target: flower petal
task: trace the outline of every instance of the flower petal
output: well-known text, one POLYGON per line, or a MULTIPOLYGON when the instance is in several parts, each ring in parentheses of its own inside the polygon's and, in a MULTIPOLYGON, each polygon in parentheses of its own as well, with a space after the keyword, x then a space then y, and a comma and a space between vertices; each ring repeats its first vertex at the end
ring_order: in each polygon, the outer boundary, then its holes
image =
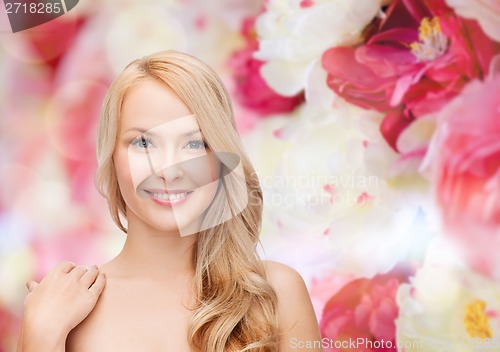
POLYGON ((298 94, 303 89, 306 79, 305 75, 308 66, 308 62, 298 62, 298 63, 280 60, 274 60, 263 64, 260 71, 261 75, 269 86, 280 95, 287 96, 293 96, 298 94))

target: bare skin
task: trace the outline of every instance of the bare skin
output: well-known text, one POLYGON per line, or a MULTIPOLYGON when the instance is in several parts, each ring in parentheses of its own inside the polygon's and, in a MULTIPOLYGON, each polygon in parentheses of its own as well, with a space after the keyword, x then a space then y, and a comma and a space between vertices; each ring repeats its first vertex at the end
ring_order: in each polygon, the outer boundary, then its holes
POLYGON ((141 350, 156 351, 189 351, 187 340, 187 324, 192 313, 188 308, 194 306, 192 286, 194 270, 191 260, 194 253, 194 243, 196 235, 184 237, 176 236, 161 236, 155 232, 144 222, 132 220, 126 242, 122 251, 116 258, 100 267, 101 271, 106 273, 107 279, 106 286, 96 306, 86 319, 69 334, 66 346, 68 352, 99 351, 137 351, 141 350))
MULTIPOLYGON (((25 313, 18 351, 26 352, 65 351, 71 352, 146 351, 188 351, 187 326, 192 313, 189 308, 195 306, 193 287, 195 245, 198 233, 180 237, 179 229, 168 212, 149 198, 139 197, 136 192, 136 178, 144 171, 129 163, 131 141, 137 137, 129 130, 134 127, 148 130, 190 115, 189 109, 173 92, 157 81, 147 80, 128 92, 123 105, 119 135, 113 158, 121 193, 127 205, 127 237, 123 249, 116 258, 98 268, 76 267, 68 262, 61 264, 46 276, 38 286, 35 282, 29 283, 30 292, 25 303, 25 313)), ((281 336, 279 352, 293 351, 289 345, 292 338, 302 341, 320 340, 316 318, 305 283, 296 271, 282 264, 266 261, 266 276, 278 295, 281 336)), ((180 133, 165 140, 167 151, 163 160, 181 160, 203 152, 180 133)), ((150 184, 167 184, 174 189, 193 189, 188 175, 178 172, 151 174, 150 184)), ((191 198, 192 206, 178 212, 175 219, 186 219, 202 205, 211 200, 210 191, 195 190, 191 198)), ((189 130, 196 126, 195 119, 187 119, 182 129, 189 130)), ((159 143, 153 151, 160 151, 159 143)))
MULTIPOLYGON (((136 351, 140 350, 155 351, 189 351, 187 339, 187 324, 192 313, 183 306, 188 306, 191 295, 188 277, 179 275, 175 281, 150 277, 128 276, 120 276, 118 272, 119 260, 116 259, 100 267, 100 271, 107 276, 106 285, 95 306, 88 316, 65 336, 60 336, 53 330, 47 329, 43 343, 47 341, 57 341, 56 348, 46 350, 55 351, 79 352, 94 351, 136 351)), ((306 287, 301 277, 296 271, 285 265, 271 261, 265 261, 269 281, 278 294, 281 329, 280 352, 294 351, 289 344, 292 338, 298 341, 320 340, 316 319, 306 287)), ((18 349, 18 351, 44 351, 36 347, 32 349, 18 349)), ((321 351, 321 349, 310 349, 307 351, 321 351)), ((31 345, 40 340, 33 339, 31 345)))
POLYGON ((104 272, 109 273, 106 287, 94 309, 82 323, 72 330, 67 339, 66 351, 70 352, 97 351, 189 351, 186 335, 188 322, 192 313, 186 308, 190 297, 189 290, 189 281, 183 279, 179 276, 170 280, 157 280, 145 277, 121 276, 114 272, 115 268, 114 262, 101 267, 104 272))

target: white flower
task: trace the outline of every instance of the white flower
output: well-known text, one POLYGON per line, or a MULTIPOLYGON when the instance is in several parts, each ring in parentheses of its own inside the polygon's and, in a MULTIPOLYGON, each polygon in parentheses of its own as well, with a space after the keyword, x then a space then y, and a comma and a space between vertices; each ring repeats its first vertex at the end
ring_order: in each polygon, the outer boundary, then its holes
MULTIPOLYGON (((368 168, 365 161, 366 136, 359 128, 360 121, 376 117, 373 112, 363 110, 334 97, 334 107, 322 104, 332 98, 327 95, 322 99, 306 103, 287 118, 279 117, 268 118, 257 124, 253 131, 245 136, 252 160, 259 174, 264 195, 263 240, 269 259, 283 261, 299 269, 305 274, 312 273, 319 274, 332 267, 342 273, 368 277, 390 270, 396 262, 415 256, 420 257, 429 238, 425 217, 420 210, 420 203, 405 192, 394 189, 386 178, 381 177, 368 168), (274 136, 270 126, 280 138, 274 136)), ((315 72, 310 77, 321 76, 320 72, 315 72)))
POLYGON ((380 10, 381 0, 317 0, 310 2, 291 0, 270 0, 267 4, 266 11, 257 18, 256 28, 260 41, 259 50, 255 53, 255 57, 266 62, 261 69, 261 74, 269 85, 280 94, 286 96, 292 96, 304 89, 308 68, 315 60, 320 59, 323 52, 329 47, 341 45, 351 45, 359 41, 363 30, 372 20, 380 10), (303 5, 309 2, 310 6, 303 5))
POLYGON ((146 55, 169 48, 176 48, 176 50, 187 51, 188 45, 188 38, 185 27, 177 17, 173 14, 171 10, 162 6, 141 4, 132 7, 128 7, 116 13, 110 19, 110 23, 108 31, 106 34, 106 51, 108 59, 116 73, 121 72, 125 66, 133 60, 146 55))
POLYGON ((471 351, 485 350, 492 351, 500 351, 500 284, 485 277, 472 272, 462 264, 463 260, 456 255, 451 245, 440 238, 440 243, 435 242, 429 248, 428 256, 424 264, 411 279, 409 284, 402 284, 398 291, 397 300, 399 307, 399 315, 396 322, 398 344, 404 347, 406 352, 471 351))
POLYGON ((446 0, 447 5, 453 8, 461 16, 465 18, 477 20, 485 33, 493 39, 500 42, 500 2, 497 0, 446 0))

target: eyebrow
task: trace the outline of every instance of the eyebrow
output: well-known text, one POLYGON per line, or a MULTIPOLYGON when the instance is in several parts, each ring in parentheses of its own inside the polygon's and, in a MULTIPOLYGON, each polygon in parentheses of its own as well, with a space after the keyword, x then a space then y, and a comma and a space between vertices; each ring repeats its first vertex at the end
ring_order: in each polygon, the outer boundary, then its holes
MULTIPOLYGON (((149 131, 149 130, 137 127, 133 127, 129 129, 124 133, 132 132, 130 131, 136 131, 140 132, 145 135, 150 135, 154 136, 157 135, 153 132, 149 131)), ((185 137, 191 136, 199 132, 201 132, 199 128, 192 130, 185 133, 180 136, 185 137)))

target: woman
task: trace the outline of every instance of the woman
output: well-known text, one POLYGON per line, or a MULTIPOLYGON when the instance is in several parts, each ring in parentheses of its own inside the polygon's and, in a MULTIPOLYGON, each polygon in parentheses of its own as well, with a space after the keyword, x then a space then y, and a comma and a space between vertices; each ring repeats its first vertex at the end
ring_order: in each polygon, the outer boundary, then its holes
POLYGON ((259 260, 255 250, 261 225, 262 193, 254 170, 243 149, 236 129, 229 95, 214 71, 193 56, 173 51, 164 51, 132 62, 113 83, 105 98, 99 124, 97 149, 98 163, 96 185, 108 203, 113 220, 127 235, 123 249, 114 259, 98 268, 81 266, 68 262, 59 263, 40 283, 29 281, 19 351, 62 351, 291 351, 290 342, 320 341, 316 317, 304 282, 296 271, 282 264, 259 260))

